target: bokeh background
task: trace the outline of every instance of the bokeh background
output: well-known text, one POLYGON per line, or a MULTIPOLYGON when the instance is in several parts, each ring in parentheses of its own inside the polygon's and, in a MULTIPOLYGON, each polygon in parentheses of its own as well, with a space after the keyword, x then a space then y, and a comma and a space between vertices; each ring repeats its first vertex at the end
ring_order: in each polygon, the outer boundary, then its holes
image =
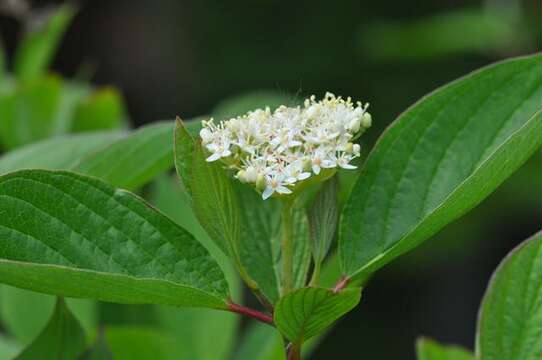
MULTIPOLYGON (((186 119, 204 115, 238 97, 283 96, 294 100, 313 94, 320 96, 327 91, 370 102, 374 121, 364 146, 368 149, 386 126, 413 102, 439 86, 482 66, 508 57, 536 52, 542 48, 542 0, 499 0, 333 1, 305 1, 289 2, 277 0, 228 1, 212 0, 96 0, 78 2, 79 9, 54 59, 52 70, 66 77, 83 77, 100 86, 115 86, 125 98, 126 111, 133 127, 179 115, 186 119)), ((414 359, 414 345, 417 336, 426 335, 445 343, 459 344, 472 349, 474 344, 477 310, 492 271, 509 250, 542 227, 542 156, 540 152, 479 207, 414 251, 381 270, 369 283, 360 306, 336 326, 321 344, 311 359, 414 359)), ((0 29, 7 56, 14 52, 22 26, 19 0, 1 0, 0 29)), ((41 7, 59 2, 34 1, 30 6, 41 7)))

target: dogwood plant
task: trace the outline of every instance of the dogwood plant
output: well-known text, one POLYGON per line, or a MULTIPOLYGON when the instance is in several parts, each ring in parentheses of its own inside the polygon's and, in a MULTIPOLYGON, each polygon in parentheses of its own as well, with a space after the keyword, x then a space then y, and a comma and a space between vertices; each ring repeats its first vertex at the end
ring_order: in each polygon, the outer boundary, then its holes
MULTIPOLYGON (((321 100, 312 97, 299 106, 255 109, 242 116, 218 121, 158 123, 100 144, 100 134, 72 135, 25 147, 0 158, 0 282, 24 289, 70 298, 86 298, 122 304, 150 304, 214 309, 242 315, 266 324, 280 335, 278 352, 260 354, 261 344, 245 343, 235 358, 297 360, 332 324, 358 305, 368 278, 387 263, 408 252, 478 204, 542 146, 542 55, 535 55, 502 62, 480 70, 439 89, 413 105, 386 130, 366 158, 361 156, 362 134, 372 123, 366 105, 326 93, 321 100), (182 211, 175 222, 133 192, 175 166, 183 196, 171 206, 182 211), (247 307, 229 270, 231 266, 260 304, 247 307)), ((542 318, 540 272, 540 234, 508 258, 497 272, 482 306, 475 357, 484 360, 535 360, 540 358, 542 318)), ((83 331, 61 299, 53 317, 41 334, 21 354, 22 358, 61 352, 72 359, 115 339, 101 336, 94 348, 87 343, 83 331)), ((444 354, 454 360, 475 358, 471 352, 442 349, 432 342, 420 341, 419 359, 437 359, 444 354)), ((153 337, 143 335, 136 343, 148 341, 153 337)), ((202 323, 214 317, 196 317, 202 323)), ((173 190, 166 200, 177 199, 173 190)), ((213 326, 204 326, 206 335, 213 326)), ((207 337, 205 345, 216 339, 207 337)))

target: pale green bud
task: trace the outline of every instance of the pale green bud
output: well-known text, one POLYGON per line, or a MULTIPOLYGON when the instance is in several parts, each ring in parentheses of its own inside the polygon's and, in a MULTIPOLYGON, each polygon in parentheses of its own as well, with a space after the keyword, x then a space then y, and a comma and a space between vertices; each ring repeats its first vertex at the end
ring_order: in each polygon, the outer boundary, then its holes
POLYGON ((256 184, 256 188, 259 190, 263 190, 265 189, 267 185, 265 177, 261 174, 260 173, 257 177, 256 184))
POLYGON ((310 158, 305 158, 302 163, 303 171, 308 172, 312 171, 312 162, 310 158))
POLYGON ((258 177, 258 174, 257 170, 252 166, 250 166, 246 168, 245 173, 245 178, 247 182, 254 183, 256 182, 258 177))
POLYGON ((372 123, 372 117, 369 112, 368 114, 366 111, 362 117, 361 121, 361 125, 365 128, 367 128, 371 127, 372 123))
POLYGON ((245 170, 241 170, 237 172, 236 176, 242 183, 246 183, 248 182, 245 170))

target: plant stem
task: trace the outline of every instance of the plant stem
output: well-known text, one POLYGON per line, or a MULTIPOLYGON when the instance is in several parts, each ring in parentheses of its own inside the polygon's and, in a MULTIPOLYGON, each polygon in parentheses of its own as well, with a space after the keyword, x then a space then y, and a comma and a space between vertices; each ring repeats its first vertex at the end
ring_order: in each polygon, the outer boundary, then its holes
POLYGON ((273 318, 269 315, 247 307, 231 302, 228 305, 228 311, 236 313, 250 317, 269 325, 274 326, 273 318))
POLYGON ((290 293, 293 289, 294 285, 293 276, 293 266, 294 248, 292 232, 292 201, 285 200, 283 203, 282 214, 282 225, 283 231, 281 244, 282 262, 282 283, 283 295, 290 293))
POLYGON ((313 272, 311 278, 309 285, 310 286, 317 286, 319 281, 320 270, 321 268, 321 264, 319 261, 315 261, 314 266, 313 272))
POLYGON ((336 284, 333 289, 333 293, 337 293, 346 287, 350 281, 350 278, 343 276, 336 284))
POLYGON ((290 343, 287 348, 287 360, 300 360, 301 358, 301 347, 299 343, 290 343))
POLYGON ((252 290, 253 293, 263 307, 271 314, 275 313, 274 312, 274 310, 273 306, 267 299, 259 289, 255 289, 257 290, 252 290))

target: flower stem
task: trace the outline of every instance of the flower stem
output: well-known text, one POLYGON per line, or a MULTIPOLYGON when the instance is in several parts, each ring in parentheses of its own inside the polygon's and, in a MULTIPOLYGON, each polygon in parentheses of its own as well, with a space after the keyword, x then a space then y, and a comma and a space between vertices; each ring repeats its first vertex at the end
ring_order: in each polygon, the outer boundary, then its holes
POLYGON ((282 225, 283 231, 281 244, 282 260, 282 284, 283 296, 289 293, 294 289, 293 272, 293 264, 294 250, 292 224, 292 202, 287 200, 283 201, 282 216, 282 225))

